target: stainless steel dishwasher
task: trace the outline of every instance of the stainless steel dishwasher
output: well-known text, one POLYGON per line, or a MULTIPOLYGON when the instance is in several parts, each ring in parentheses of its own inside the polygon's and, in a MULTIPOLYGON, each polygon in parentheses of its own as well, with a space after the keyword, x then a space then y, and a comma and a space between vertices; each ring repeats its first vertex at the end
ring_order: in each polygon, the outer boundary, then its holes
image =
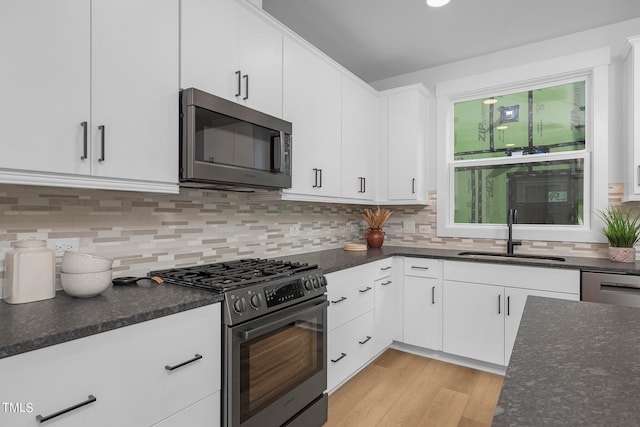
POLYGON ((604 303, 634 307, 640 307, 640 276, 636 275, 632 275, 608 273, 603 273, 583 272, 581 275, 581 300, 587 301, 604 303))

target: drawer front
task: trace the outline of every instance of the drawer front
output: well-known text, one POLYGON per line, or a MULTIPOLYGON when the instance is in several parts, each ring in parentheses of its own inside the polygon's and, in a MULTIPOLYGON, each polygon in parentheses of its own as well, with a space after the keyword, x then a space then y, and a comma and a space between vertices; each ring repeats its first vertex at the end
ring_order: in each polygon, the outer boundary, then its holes
POLYGON ((442 263, 439 259, 417 258, 404 258, 404 275, 422 277, 439 278, 441 274, 441 267, 442 263))
POLYGON ((328 333, 328 390, 331 391, 355 372, 374 355, 373 346, 374 340, 373 333, 374 323, 373 310, 356 318, 336 329, 328 333))
POLYGON ((370 265, 365 265, 333 273, 327 275, 327 294, 330 305, 328 309, 328 330, 331 331, 341 326, 368 311, 373 309, 374 305, 374 289, 372 269, 370 265))
POLYGON ((184 409, 152 426, 155 427, 182 427, 186 426, 193 427, 218 427, 220 424, 221 399, 219 391, 213 394, 184 409))
POLYGON ((388 259, 381 260, 374 262, 374 280, 378 280, 382 278, 388 277, 392 274, 393 266, 393 258, 386 258, 388 259))

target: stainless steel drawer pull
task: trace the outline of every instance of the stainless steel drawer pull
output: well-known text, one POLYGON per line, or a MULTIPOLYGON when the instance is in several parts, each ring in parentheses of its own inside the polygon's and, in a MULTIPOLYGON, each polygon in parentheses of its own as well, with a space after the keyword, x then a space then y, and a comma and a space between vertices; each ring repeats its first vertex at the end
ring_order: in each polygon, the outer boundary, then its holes
POLYGON ((359 341, 359 344, 364 344, 368 342, 368 341, 372 339, 372 337, 370 336, 366 336, 366 339, 362 341, 359 341))
POLYGON ((381 283, 382 286, 386 286, 392 284, 390 283, 394 283, 390 280, 389 281, 381 283))
POLYGON ((38 415, 34 418, 40 423, 43 423, 59 416, 75 410, 82 407, 90 404, 98 400, 93 395, 89 395, 87 400, 67 408, 62 410, 46 416, 38 415))
POLYGON ((369 287, 367 287, 364 289, 359 290, 360 293, 365 293, 371 290, 373 288, 369 287))
POLYGON ((419 266, 411 266, 412 269, 416 269, 429 270, 429 267, 419 266))
POLYGON ((199 354, 195 354, 193 358, 179 364, 172 366, 168 365, 164 366, 167 371, 172 371, 191 363, 192 363, 203 358, 203 356, 199 354))
POLYGON ((336 359, 331 359, 331 362, 336 363, 343 359, 343 358, 347 356, 347 354, 345 353, 341 353, 341 356, 336 359))
POLYGON ((344 297, 344 296, 339 299, 334 301, 331 301, 332 304, 336 304, 341 302, 347 300, 347 297, 344 297))

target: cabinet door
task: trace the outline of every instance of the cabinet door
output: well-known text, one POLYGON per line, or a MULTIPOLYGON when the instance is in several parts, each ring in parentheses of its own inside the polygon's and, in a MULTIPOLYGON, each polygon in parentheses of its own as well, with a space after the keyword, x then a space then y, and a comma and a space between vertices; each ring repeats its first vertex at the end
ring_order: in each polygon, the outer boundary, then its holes
POLYGON ((374 200, 376 196, 375 180, 377 153, 379 142, 378 111, 377 97, 360 83, 343 75, 342 82, 342 175, 341 183, 342 197, 349 198, 374 200))
POLYGON ((152 426, 155 427, 182 427, 186 426, 193 427, 218 427, 220 424, 220 417, 221 401, 220 392, 218 391, 169 417, 152 426))
POLYGON ((505 320, 505 365, 508 365, 515 341, 525 305, 527 296, 537 296, 578 301, 581 297, 577 294, 561 293, 526 289, 506 288, 505 291, 506 295, 505 320))
POLYGON ((282 35, 280 31, 252 12, 241 7, 240 57, 241 83, 242 96, 238 99, 249 107, 277 117, 282 117, 282 35))
POLYGON ((92 0, 92 121, 93 165, 92 174, 97 176, 174 183, 178 182, 178 4, 177 0, 92 0), (104 126, 103 133, 99 126, 104 126))
POLYGON ((435 350, 442 350, 442 325, 441 321, 442 305, 442 289, 440 280, 431 278, 404 276, 404 343, 414 345, 435 350))
POLYGON ((380 279, 375 282, 375 320, 376 348, 377 352, 381 351, 390 345, 394 339, 400 339, 398 331, 402 324, 402 319, 401 315, 402 311, 402 287, 400 281, 396 280, 392 277, 380 279))
POLYGON ((473 283, 454 282, 445 280, 443 294, 443 351, 453 354, 497 364, 504 366, 504 288, 499 286, 484 285, 473 283))
POLYGON ((291 39, 285 37, 283 57, 283 118, 293 123, 293 151, 292 188, 284 192, 317 196, 340 196, 341 111, 341 73, 313 52, 291 39))
POLYGON ((90 2, 82 0, 3 0, 0 4, 0 54, 3 64, 0 68, 0 130, 0 168, 89 175, 90 171, 90 159, 82 160, 83 152, 83 122, 89 123, 90 117, 90 2))
POLYGON ((416 89, 390 94, 388 98, 388 182, 389 200, 409 200, 426 199, 426 192, 424 168, 426 151, 426 97, 416 89))
POLYGON ((180 85, 182 89, 193 87, 232 101, 236 101, 239 88, 238 76, 234 73, 240 70, 240 6, 233 0, 181 0, 180 57, 180 85))

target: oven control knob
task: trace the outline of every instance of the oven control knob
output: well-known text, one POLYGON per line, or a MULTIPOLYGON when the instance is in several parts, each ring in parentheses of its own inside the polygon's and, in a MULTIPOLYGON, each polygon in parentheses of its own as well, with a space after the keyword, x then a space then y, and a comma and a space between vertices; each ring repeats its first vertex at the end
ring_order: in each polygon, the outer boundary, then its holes
POLYGON ((250 304, 254 309, 258 309, 260 307, 261 303, 260 299, 258 294, 255 294, 251 296, 250 300, 250 304))
POLYGON ((313 287, 315 288, 319 288, 320 286, 319 279, 317 277, 313 277, 315 278, 312 278, 313 287))
POLYGON ((233 310, 238 314, 240 314, 244 312, 245 310, 244 300, 240 298, 237 298, 233 303, 233 310))
POLYGON ((325 287, 327 285, 326 278, 323 276, 319 276, 318 280, 320 285, 321 286, 325 287))
POLYGON ((313 289, 313 285, 312 284, 311 279, 305 279, 304 282, 304 288, 309 291, 311 291, 313 289))

